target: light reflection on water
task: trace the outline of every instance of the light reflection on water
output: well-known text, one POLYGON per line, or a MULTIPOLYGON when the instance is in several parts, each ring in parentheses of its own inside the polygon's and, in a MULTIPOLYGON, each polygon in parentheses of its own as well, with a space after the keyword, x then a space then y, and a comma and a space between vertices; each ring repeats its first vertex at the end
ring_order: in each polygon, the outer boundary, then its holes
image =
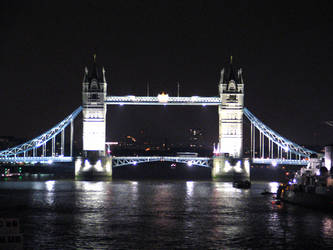
POLYGON ((277 193, 278 188, 280 184, 279 182, 270 182, 269 185, 269 189, 270 187, 269 192, 276 193, 277 193))
POLYGON ((271 195, 260 195, 264 189, 275 192, 279 183, 253 183, 251 190, 234 189, 231 183, 207 181, 121 181, 103 182, 81 181, 57 181, 0 182, 0 210, 3 217, 19 217, 25 240, 26 247, 44 249, 61 249, 69 247, 83 249, 133 249, 142 248, 151 249, 168 248, 212 249, 275 248, 281 249, 292 248, 333 248, 333 215, 326 212, 316 211, 286 204, 276 205, 271 195))

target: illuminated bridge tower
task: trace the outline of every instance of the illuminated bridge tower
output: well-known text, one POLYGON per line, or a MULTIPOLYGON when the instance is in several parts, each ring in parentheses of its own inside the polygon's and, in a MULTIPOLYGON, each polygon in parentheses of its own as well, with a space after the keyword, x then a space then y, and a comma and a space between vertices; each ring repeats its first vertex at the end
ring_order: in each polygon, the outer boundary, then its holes
POLYGON ((221 73, 221 77, 219 85, 219 93, 221 100, 221 104, 218 108, 219 118, 219 138, 220 152, 236 158, 242 157, 243 131, 243 118, 244 96, 244 86, 241 69, 238 70, 237 75, 231 63, 227 67, 222 69, 221 73))
POLYGON ((91 71, 90 73, 86 67, 85 70, 82 88, 83 116, 83 158, 77 158, 75 165, 75 172, 77 176, 85 175, 94 176, 112 176, 111 158, 105 156, 105 144, 106 122, 106 106, 105 101, 107 90, 107 85, 105 77, 105 71, 103 67, 101 76, 96 64, 96 59, 94 55, 94 60, 91 71))
POLYGON ((218 108, 219 120, 219 143, 213 161, 213 177, 231 177, 238 173, 243 176, 245 172, 244 160, 242 159, 243 147, 243 118, 244 96, 244 83, 241 68, 237 72, 232 64, 232 57, 230 63, 230 64, 223 68, 221 72, 221 76, 219 84, 219 92, 221 103, 218 108))

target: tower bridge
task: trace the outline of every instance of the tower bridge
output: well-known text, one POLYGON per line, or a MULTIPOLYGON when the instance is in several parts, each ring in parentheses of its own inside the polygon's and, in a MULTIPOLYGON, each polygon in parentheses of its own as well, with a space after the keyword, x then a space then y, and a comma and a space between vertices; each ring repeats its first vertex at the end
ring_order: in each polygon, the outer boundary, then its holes
POLYGON ((268 127, 252 114, 244 105, 244 83, 241 69, 236 70, 231 62, 222 69, 218 89, 218 96, 208 97, 195 96, 181 97, 170 96, 164 93, 154 96, 137 96, 133 95, 121 96, 107 96, 107 86, 104 68, 99 72, 94 58, 93 66, 90 72, 85 68, 82 86, 82 106, 77 109, 54 127, 36 138, 18 146, 0 151, 0 163, 38 163, 51 164, 55 162, 75 162, 75 174, 79 176, 88 173, 105 176, 112 176, 112 167, 121 167, 127 165, 136 165, 142 163, 160 161, 168 161, 186 164, 190 166, 212 167, 212 177, 222 177, 230 175, 236 172, 241 173, 244 177, 249 177, 249 165, 254 164, 270 164, 274 166, 281 164, 296 165, 306 165, 310 155, 317 153, 290 141, 268 127), (214 148, 212 157, 205 157, 137 156, 131 157, 107 156, 105 149, 106 119, 107 105, 179 105, 216 106, 218 110, 218 143, 214 148), (83 115, 82 119, 83 131, 82 137, 83 141, 82 150, 83 156, 75 159, 73 155, 73 122, 81 111, 83 115), (250 158, 243 158, 243 121, 244 115, 250 122, 251 135, 250 158), (68 137, 70 149, 65 151, 65 129, 70 130, 68 137))

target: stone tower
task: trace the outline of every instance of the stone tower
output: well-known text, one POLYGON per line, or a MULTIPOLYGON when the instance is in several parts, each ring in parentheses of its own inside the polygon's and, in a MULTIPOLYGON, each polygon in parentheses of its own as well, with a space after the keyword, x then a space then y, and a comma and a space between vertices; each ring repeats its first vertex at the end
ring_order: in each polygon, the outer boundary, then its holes
POLYGON ((107 85, 105 77, 105 71, 103 67, 102 72, 102 76, 101 76, 96 64, 96 58, 94 55, 94 60, 90 73, 86 67, 83 80, 82 89, 83 117, 83 148, 84 156, 90 158, 102 157, 105 156, 105 141, 106 121, 105 123, 106 115, 106 106, 105 101, 107 89, 107 85))
POLYGON ((75 176, 79 178, 110 177, 112 176, 112 158, 105 155, 106 124, 106 106, 105 102, 107 90, 107 85, 105 77, 105 72, 104 67, 100 73, 96 64, 96 58, 95 55, 93 63, 90 73, 86 67, 82 86, 83 123, 83 153, 82 157, 77 157, 75 161, 75 176))
POLYGON ((221 104, 218 108, 219 118, 219 147, 220 153, 225 154, 226 152, 230 156, 236 158, 241 158, 243 149, 243 118, 244 96, 244 84, 242 76, 242 70, 238 69, 237 73, 232 63, 232 57, 230 62, 227 66, 223 68, 221 72, 221 76, 219 84, 219 93, 221 100, 221 104))

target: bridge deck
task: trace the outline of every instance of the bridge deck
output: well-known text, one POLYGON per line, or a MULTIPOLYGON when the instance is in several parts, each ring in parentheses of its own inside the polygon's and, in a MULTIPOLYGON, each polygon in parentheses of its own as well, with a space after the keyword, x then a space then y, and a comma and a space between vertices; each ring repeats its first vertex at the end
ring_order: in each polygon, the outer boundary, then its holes
POLYGON ((51 157, 0 157, 0 162, 3 163, 32 163, 30 164, 37 163, 46 163, 51 164, 57 162, 73 162, 74 157, 64 156, 57 157, 53 157, 49 156, 51 157))
POLYGON ((163 98, 154 96, 136 96, 107 96, 105 102, 106 104, 111 105, 200 105, 207 106, 205 105, 215 106, 220 105, 221 101, 219 97, 201 97, 197 96, 187 97, 176 97, 168 96, 163 98))
POLYGON ((213 158, 205 157, 183 157, 163 156, 121 156, 117 157, 112 157, 113 165, 113 167, 118 167, 128 165, 137 165, 138 163, 157 162, 173 162, 186 164, 189 166, 195 166, 210 167, 210 163, 212 159, 213 158))
POLYGON ((252 161, 253 164, 273 165, 277 166, 278 165, 295 165, 304 166, 308 165, 308 161, 306 160, 285 159, 279 159, 261 158, 253 158, 252 161))
MULTIPOLYGON (((212 158, 208 157, 189 157, 167 156, 113 156, 112 159, 114 168, 117 167, 127 165, 135 165, 140 163, 151 162, 164 162, 162 161, 171 162, 182 163, 186 164, 190 166, 197 166, 210 167, 212 158)), ((73 162, 74 158, 73 157, 63 156, 54 157, 48 156, 50 157, 0 157, 0 163, 46 163, 51 164, 57 162, 73 162)), ((284 159, 255 158, 250 161, 254 164, 275 165, 293 165, 306 166, 309 162, 306 160, 284 159)))

